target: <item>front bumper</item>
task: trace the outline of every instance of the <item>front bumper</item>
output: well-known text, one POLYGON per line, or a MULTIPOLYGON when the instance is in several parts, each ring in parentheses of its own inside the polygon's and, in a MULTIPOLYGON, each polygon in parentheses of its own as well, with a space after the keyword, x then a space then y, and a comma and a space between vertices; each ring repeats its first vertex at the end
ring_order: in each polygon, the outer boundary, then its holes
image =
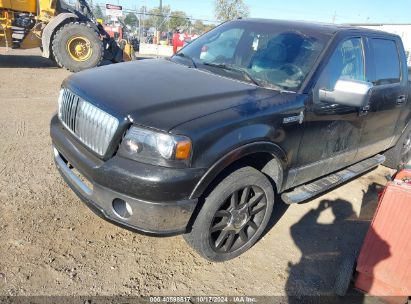
POLYGON ((115 156, 106 162, 97 158, 76 140, 54 116, 51 125, 51 134, 53 145, 54 160, 61 175, 74 192, 99 216, 113 223, 128 229, 148 234, 163 235, 173 235, 186 232, 188 224, 197 205, 198 199, 189 199, 189 195, 196 184, 204 173, 204 169, 175 169, 143 164, 115 156))
POLYGON ((128 229, 141 232, 148 234, 165 235, 173 235, 185 232, 189 221, 194 210, 197 204, 197 199, 186 200, 171 202, 150 202, 137 199, 114 191, 94 183, 91 187, 77 175, 73 171, 57 149, 53 146, 54 159, 59 172, 67 183, 89 208, 99 216, 113 223, 128 229))

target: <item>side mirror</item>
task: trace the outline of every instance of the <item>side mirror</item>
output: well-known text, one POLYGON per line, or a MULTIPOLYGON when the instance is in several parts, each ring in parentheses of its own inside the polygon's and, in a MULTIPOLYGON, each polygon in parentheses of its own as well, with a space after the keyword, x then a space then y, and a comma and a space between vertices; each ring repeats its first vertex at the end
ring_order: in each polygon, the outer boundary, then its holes
POLYGON ((319 89, 319 99, 324 102, 334 103, 349 106, 357 107, 361 108, 367 105, 369 100, 370 95, 373 84, 369 82, 354 80, 338 80, 333 91, 329 91, 324 89, 319 89))

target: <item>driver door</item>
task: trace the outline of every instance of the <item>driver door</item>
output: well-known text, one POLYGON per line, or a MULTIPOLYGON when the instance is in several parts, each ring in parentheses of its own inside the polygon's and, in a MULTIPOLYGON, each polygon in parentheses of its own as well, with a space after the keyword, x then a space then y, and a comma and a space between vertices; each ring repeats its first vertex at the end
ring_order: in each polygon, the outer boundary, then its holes
POLYGON ((321 73, 313 92, 311 105, 307 106, 304 128, 304 132, 298 155, 298 163, 299 167, 296 177, 296 184, 300 184, 317 177, 329 174, 353 163, 360 140, 363 119, 359 114, 359 108, 330 103, 320 100, 319 89, 333 90, 337 81, 341 79, 350 80, 366 80, 365 70, 364 45, 362 37, 351 37, 343 40, 338 44, 321 73))

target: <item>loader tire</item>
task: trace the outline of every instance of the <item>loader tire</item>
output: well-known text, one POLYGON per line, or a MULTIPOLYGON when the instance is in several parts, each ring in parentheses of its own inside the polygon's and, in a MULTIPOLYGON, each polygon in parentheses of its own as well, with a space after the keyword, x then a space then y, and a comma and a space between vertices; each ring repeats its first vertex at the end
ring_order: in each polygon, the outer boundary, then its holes
POLYGON ((77 22, 71 22, 61 27, 54 36, 52 43, 52 53, 58 65, 72 72, 77 72, 86 69, 98 66, 102 60, 104 52, 103 43, 98 32, 88 24, 77 22))

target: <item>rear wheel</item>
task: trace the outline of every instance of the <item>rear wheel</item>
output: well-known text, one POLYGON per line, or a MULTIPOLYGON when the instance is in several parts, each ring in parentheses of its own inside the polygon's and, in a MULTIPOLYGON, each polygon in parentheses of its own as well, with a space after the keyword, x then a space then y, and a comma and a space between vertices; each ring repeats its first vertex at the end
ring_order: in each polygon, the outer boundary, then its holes
POLYGON ((400 169, 404 167, 411 159, 411 124, 404 132, 400 138, 395 146, 383 154, 386 156, 386 160, 383 165, 393 169, 400 169))
POLYGON ((57 63, 61 66, 73 72, 77 72, 86 69, 98 66, 102 60, 104 51, 103 46, 103 42, 100 38, 99 33, 94 29, 85 23, 73 22, 65 25, 58 30, 53 38, 52 47, 52 53, 57 63))
POLYGON ((202 256, 212 261, 222 261, 231 259, 240 255, 254 245, 261 235, 265 228, 268 222, 272 212, 274 201, 274 192, 271 183, 265 175, 252 167, 244 167, 232 173, 219 183, 206 199, 204 205, 200 211, 192 227, 192 231, 184 236, 187 242, 202 256))

